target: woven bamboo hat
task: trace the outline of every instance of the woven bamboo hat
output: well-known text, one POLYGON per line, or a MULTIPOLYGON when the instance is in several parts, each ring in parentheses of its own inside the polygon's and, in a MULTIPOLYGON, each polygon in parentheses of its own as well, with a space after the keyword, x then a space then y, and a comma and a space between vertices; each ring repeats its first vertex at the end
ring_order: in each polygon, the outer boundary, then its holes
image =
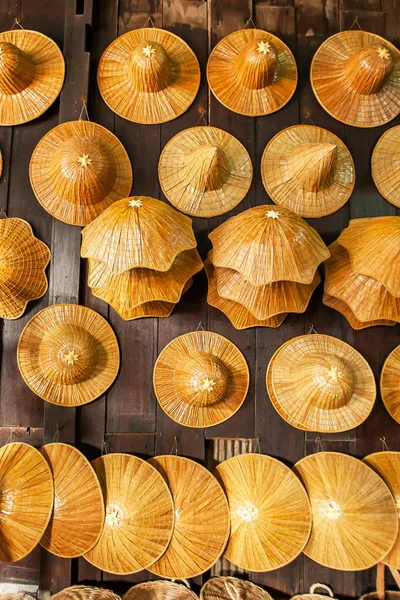
POLYGON ((318 101, 329 114, 341 122, 358 127, 375 127, 391 121, 400 113, 400 52, 395 46, 385 39, 375 34, 363 31, 350 30, 335 34, 322 43, 314 56, 311 67, 311 85, 318 101))
POLYGON ((138 457, 120 453, 114 453, 97 458, 92 464, 98 476, 103 493, 106 511, 104 528, 98 543, 83 557, 98 568, 109 573, 120 575, 135 573, 152 565, 166 550, 170 541, 174 524, 173 501, 167 485, 162 477, 155 468, 138 457))
POLYGON ((327 600, 327 594, 323 594, 315 593, 316 589, 321 589, 325 590, 330 598, 334 598, 334 595, 330 587, 324 584, 320 583, 316 583, 310 586, 309 593, 297 594, 290 599, 293 600, 327 600))
POLYGON ((249 383, 249 371, 245 358, 237 347, 226 338, 215 333, 206 331, 199 331, 181 335, 170 342, 161 352, 155 364, 153 378, 154 389, 160 406, 170 418, 184 426, 200 428, 214 426, 228 419, 239 410, 247 394, 249 383))
POLYGON ((102 395, 111 385, 117 375, 120 361, 118 343, 112 328, 100 314, 88 308, 73 304, 60 304, 47 307, 39 312, 27 323, 20 336, 17 352, 18 367, 25 382, 35 394, 48 402, 62 406, 77 406, 88 403, 102 395))
POLYGON ((79 120, 62 123, 47 133, 39 142, 32 155, 29 168, 31 184, 36 197, 45 210, 58 219, 69 224, 83 226, 89 224, 102 212, 115 201, 129 196, 132 185, 132 169, 128 155, 116 136, 100 125, 89 121, 79 120))
POLYGON ((111 43, 102 55, 99 64, 97 78, 101 95, 109 108, 125 119, 142 124, 152 124, 163 123, 174 119, 185 112, 195 99, 200 85, 200 67, 195 54, 181 38, 166 30, 155 28, 143 28, 130 31, 120 36, 111 43))
POLYGON ((373 151, 371 162, 371 169, 373 180, 381 195, 389 202, 397 207, 400 207, 400 125, 390 129, 383 134, 378 141, 373 151))
POLYGON ((65 588, 56 594, 51 596, 52 599, 57 600, 120 600, 120 596, 110 590, 93 586, 75 585, 65 588))
POLYGON ((352 157, 348 149, 340 139, 328 130, 310 125, 296 125, 287 128, 275 135, 265 148, 261 161, 261 173, 264 186, 269 196, 276 204, 287 208, 303 217, 316 218, 328 215, 336 211, 347 202, 353 190, 355 182, 355 169, 352 157))
POLYGON ((347 304, 343 301, 339 299, 329 295, 324 291, 323 298, 323 303, 327 306, 341 313, 347 320, 350 326, 355 330, 361 330, 369 327, 376 326, 392 326, 396 325, 396 321, 385 320, 381 319, 363 322, 358 320, 347 304))
POLYGON ((26 30, 11 30, 0 33, 0 126, 8 126, 22 124, 37 118, 45 112, 53 103, 60 93, 64 80, 65 68, 63 55, 55 42, 48 37, 36 31, 26 30))
POLYGON ((207 67, 207 79, 212 92, 219 101, 227 108, 237 113, 249 116, 258 116, 270 114, 280 109, 290 100, 294 93, 297 85, 297 69, 295 60, 289 48, 277 37, 272 34, 260 29, 242 29, 223 38, 215 47, 209 57, 207 67))
POLYGON ((42 546, 51 553, 64 558, 72 558, 80 556, 89 550, 97 543, 104 525, 104 503, 102 493, 97 476, 89 462, 81 452, 74 447, 64 443, 52 443, 44 446, 40 450, 50 467, 52 473, 54 486, 54 505, 51 519, 41 542, 42 546))
POLYGON ((400 344, 392 351, 386 359, 382 369, 380 380, 380 389, 383 402, 387 410, 394 420, 400 424, 400 344))
POLYGON ((45 531, 50 519, 53 505, 53 481, 49 466, 38 450, 27 444, 14 442, 0 448, 0 483, 1 495, 0 499, 1 527, 0 560, 6 562, 15 562, 26 556, 36 547, 45 531))
POLYGON ((123 600, 198 600, 198 596, 191 589, 186 586, 172 581, 164 580, 158 580, 156 581, 148 581, 133 586, 123 595, 123 600))
POLYGON ((168 200, 178 209, 187 214, 194 216, 208 218, 228 212, 240 203, 246 195, 251 185, 253 171, 250 156, 242 144, 233 136, 224 130, 213 127, 206 126, 202 127, 193 127, 180 132, 167 143, 160 156, 158 171, 161 187, 168 200))
POLYGON ((28 302, 42 297, 48 289, 48 283, 45 271, 51 256, 49 247, 34 236, 31 226, 26 221, 16 218, 6 218, 0 221, 0 253, 1 257, 0 284, 0 317, 6 319, 17 319, 24 313, 28 302))
POLYGON ((200 591, 200 600, 272 600, 272 598, 268 592, 262 588, 249 581, 229 576, 224 576, 220 577, 214 577, 205 582, 200 591))

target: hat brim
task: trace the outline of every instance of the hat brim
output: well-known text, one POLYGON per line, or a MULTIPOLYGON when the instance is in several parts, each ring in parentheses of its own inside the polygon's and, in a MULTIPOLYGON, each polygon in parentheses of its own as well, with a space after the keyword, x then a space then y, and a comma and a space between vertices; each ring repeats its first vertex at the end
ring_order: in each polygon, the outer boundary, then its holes
POLYGON ((393 164, 394 155, 400 156, 400 125, 390 129, 383 134, 378 141, 372 153, 371 166, 372 177, 379 192, 385 199, 396 207, 400 208, 400 174, 398 165, 393 164))
POLYGON ((400 388, 399 384, 400 378, 400 346, 397 346, 389 355, 386 359, 382 369, 380 380, 380 388, 382 400, 389 414, 396 422, 400 424, 400 388))
POLYGON ((362 321, 358 320, 349 306, 342 300, 338 298, 331 296, 324 291, 323 298, 323 303, 327 306, 341 313, 345 317, 352 329, 357 330, 361 330, 369 327, 376 326, 392 326, 396 325, 396 321, 382 319, 367 321, 362 321))

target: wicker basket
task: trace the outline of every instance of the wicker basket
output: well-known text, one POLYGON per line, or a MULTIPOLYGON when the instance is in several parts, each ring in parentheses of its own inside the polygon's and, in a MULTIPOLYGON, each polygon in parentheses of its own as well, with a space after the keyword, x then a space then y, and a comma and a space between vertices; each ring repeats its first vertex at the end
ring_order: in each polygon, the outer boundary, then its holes
POLYGON ((273 600, 269 593, 265 590, 251 582, 246 580, 239 579, 235 577, 224 576, 222 577, 214 577, 205 582, 201 589, 200 596, 200 600, 273 600))
POLYGON ((327 595, 323 594, 315 593, 316 589, 322 589, 328 593, 328 597, 333 598, 335 597, 330 587, 324 584, 320 583, 314 583, 310 588, 309 593, 299 594, 292 597, 291 600, 327 600, 327 595))
POLYGON ((357 319, 354 314, 345 302, 327 294, 328 293, 323 293, 323 303, 327 306, 341 313, 347 320, 350 326, 355 330, 361 330, 369 327, 376 326, 392 326, 396 325, 396 321, 382 320, 375 320, 362 322, 357 319))
POLYGON ((123 596, 123 600, 199 600, 197 595, 192 590, 186 586, 172 581, 160 580, 149 581, 135 585, 128 590, 123 596))
POLYGON ((120 600, 120 596, 110 590, 102 588, 82 585, 75 585, 70 587, 65 588, 51 597, 51 600, 120 600))
MULTIPOLYGON (((376 582, 376 592, 372 592, 361 596, 360 600, 400 600, 400 591, 390 591, 385 589, 385 565, 382 563, 378 563, 377 567, 376 582)), ((400 589, 400 576, 399 572, 392 568, 389 568, 390 571, 393 577, 398 588, 400 589)))
POLYGON ((380 388, 382 400, 388 412, 395 421, 400 424, 400 344, 392 351, 386 359, 382 369, 380 380, 380 388))
POLYGON ((383 133, 376 145, 373 151, 371 162, 371 171, 374 182, 379 192, 385 199, 396 207, 400 208, 400 178, 399 171, 400 149, 400 126, 396 126, 383 133))

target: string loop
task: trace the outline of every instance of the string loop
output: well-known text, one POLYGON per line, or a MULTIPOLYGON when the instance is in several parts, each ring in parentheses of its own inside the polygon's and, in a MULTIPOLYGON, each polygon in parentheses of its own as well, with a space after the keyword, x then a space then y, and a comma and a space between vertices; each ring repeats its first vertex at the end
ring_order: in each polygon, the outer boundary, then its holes
POLYGON ((14 23, 11 28, 12 31, 16 26, 18 26, 22 29, 24 29, 17 17, 15 17, 15 19, 14 23))
POLYGON ((252 25, 253 28, 256 29, 256 26, 253 20, 252 16, 250 16, 247 20, 243 29, 245 29, 250 25, 252 25))
POLYGON ((85 116, 87 121, 90 121, 89 116, 87 108, 86 102, 83 98, 83 103, 78 120, 80 121, 83 120, 83 116, 85 116))
POLYGON ((153 20, 150 15, 149 15, 147 19, 142 27, 145 28, 149 24, 151 27, 156 28, 156 27, 153 20))
POLYGON ((57 443, 59 438, 59 435, 60 431, 58 422, 57 421, 55 432, 53 436, 52 443, 57 443))
POLYGON ((4 218, 6 219, 8 218, 6 213, 3 207, 1 207, 0 210, 0 218, 4 218))
POLYGON ((314 327, 313 324, 312 324, 308 332, 308 334, 316 334, 318 333, 314 327))
POLYGON ((173 454, 177 455, 178 453, 178 441, 176 436, 174 436, 174 441, 171 450, 170 454, 172 455, 173 454))
POLYGON ((383 436, 379 438, 382 444, 383 450, 384 451, 389 451, 389 448, 387 443, 386 440, 385 436, 383 436))
POLYGON ((354 20, 352 24, 349 29, 349 30, 353 29, 354 26, 357 25, 359 29, 359 30, 363 30, 362 29, 359 22, 358 17, 358 15, 357 15, 354 20))
POLYGON ((315 439, 315 443, 317 447, 317 451, 320 452, 324 452, 324 447, 323 449, 322 441, 320 436, 317 436, 315 439))

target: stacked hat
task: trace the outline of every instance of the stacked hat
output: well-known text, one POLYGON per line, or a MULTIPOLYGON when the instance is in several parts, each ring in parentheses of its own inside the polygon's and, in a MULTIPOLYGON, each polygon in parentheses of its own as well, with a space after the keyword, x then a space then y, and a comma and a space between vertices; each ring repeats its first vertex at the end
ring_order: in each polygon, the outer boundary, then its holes
POLYGON ((313 292, 320 281, 317 266, 329 256, 329 251, 317 232, 300 217, 285 208, 272 205, 263 205, 248 210, 230 219, 214 230, 210 235, 213 246, 205 265, 209 282, 208 303, 225 313, 237 330, 256 326, 277 327, 281 324, 289 312, 304 312, 313 292))
POLYGON ((88 283, 96 297, 101 298, 113 307, 123 319, 128 320, 144 317, 168 317, 186 289, 191 285, 192 276, 203 268, 202 261, 196 249, 196 240, 193 232, 191 219, 183 215, 161 201, 146 196, 137 196, 120 200, 114 203, 82 231, 82 240, 81 256, 89 259, 89 270, 88 283))
POLYGON ((400 320, 400 256, 398 250, 400 246, 400 217, 390 216, 352 220, 336 241, 330 246, 331 256, 326 262, 326 276, 323 302, 342 313, 354 329, 361 329, 375 325, 393 325, 400 320))

